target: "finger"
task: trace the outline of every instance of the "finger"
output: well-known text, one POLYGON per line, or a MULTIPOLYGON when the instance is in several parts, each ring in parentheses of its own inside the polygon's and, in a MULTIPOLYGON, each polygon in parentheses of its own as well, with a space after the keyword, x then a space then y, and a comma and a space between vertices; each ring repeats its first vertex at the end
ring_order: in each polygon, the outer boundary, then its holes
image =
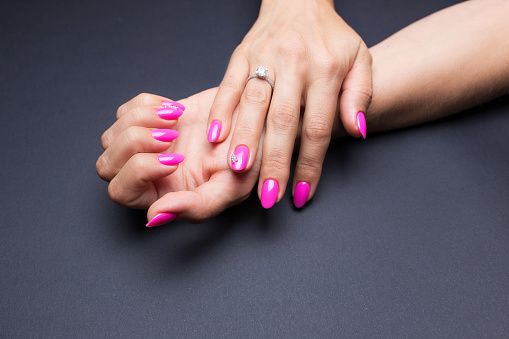
POLYGON ((183 111, 179 109, 177 110, 169 107, 153 106, 136 106, 128 112, 120 117, 109 129, 104 132, 101 138, 102 146, 106 150, 111 144, 123 131, 132 126, 145 127, 164 129, 172 128, 176 124, 177 120, 182 114, 183 111))
POLYGON ((185 109, 184 105, 173 101, 165 97, 160 96, 146 93, 141 93, 129 101, 120 106, 117 111, 117 119, 136 107, 141 106, 169 106, 176 103, 178 107, 183 111, 185 109))
POLYGON ((299 208, 312 198, 316 190, 322 170, 322 166, 330 141, 335 114, 337 106, 337 96, 339 92, 339 83, 334 84, 327 81, 320 83, 316 83, 311 86, 307 94, 306 105, 303 121, 301 142, 300 149, 293 180, 294 204, 299 208))
POLYGON ((372 94, 372 59, 367 47, 363 45, 355 62, 343 81, 342 92, 339 100, 340 116, 345 131, 352 136, 366 138, 366 127, 365 114, 371 102, 372 94))
POLYGON ((239 105, 239 113, 230 145, 228 161, 232 170, 240 172, 249 170, 252 166, 257 153, 261 135, 271 98, 272 89, 270 84, 263 79, 253 78, 247 83, 239 105))
POLYGON ((248 75, 249 68, 249 64, 242 52, 236 51, 232 56, 224 77, 220 85, 211 108, 208 120, 207 129, 207 140, 210 142, 223 142, 230 133, 231 123, 231 117, 234 110, 238 104, 245 86, 248 75))
POLYGON ((153 182, 169 175, 176 171, 178 164, 184 160, 184 156, 179 154, 162 154, 158 155, 149 153, 138 153, 131 157, 116 176, 111 181, 108 187, 108 192, 111 199, 118 204, 125 206, 136 208, 148 208, 158 197, 158 193, 153 182))
POLYGON ((99 158, 96 164, 96 168, 99 175, 103 180, 109 181, 114 178, 127 161, 134 155, 138 153, 161 153, 168 149, 170 145, 170 141, 174 140, 178 135, 177 131, 166 129, 152 129, 134 126, 123 131, 99 158))
POLYGON ((291 71, 282 72, 278 79, 278 84, 275 89, 267 118, 262 157, 262 164, 258 189, 259 197, 264 208, 270 208, 283 197, 289 176, 292 155, 296 138, 300 113, 300 105, 303 88, 303 84, 300 80, 296 70, 291 71))
POLYGON ((217 181, 211 180, 201 185, 193 191, 181 191, 168 193, 152 204, 148 211, 148 222, 147 227, 159 226, 176 219, 194 223, 201 223, 210 218, 218 214, 225 209, 230 206, 239 199, 235 191, 228 187, 232 185, 225 185, 225 181, 217 181))

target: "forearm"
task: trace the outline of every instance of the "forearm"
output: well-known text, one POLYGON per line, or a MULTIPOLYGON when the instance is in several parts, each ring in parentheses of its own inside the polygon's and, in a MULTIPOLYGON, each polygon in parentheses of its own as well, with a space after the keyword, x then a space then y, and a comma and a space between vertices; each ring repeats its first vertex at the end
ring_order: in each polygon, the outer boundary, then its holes
POLYGON ((369 132, 398 128, 428 121, 452 114, 507 93, 509 89, 509 1, 499 0, 472 0, 445 9, 416 22, 393 35, 370 49, 373 57, 373 100, 366 116, 369 132))

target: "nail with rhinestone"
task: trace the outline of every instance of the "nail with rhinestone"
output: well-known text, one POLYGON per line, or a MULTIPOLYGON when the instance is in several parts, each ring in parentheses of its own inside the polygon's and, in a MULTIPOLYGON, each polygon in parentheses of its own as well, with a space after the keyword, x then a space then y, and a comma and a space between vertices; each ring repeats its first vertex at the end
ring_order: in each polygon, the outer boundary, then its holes
POLYGON ((177 102, 171 101, 162 101, 162 106, 167 107, 169 107, 175 109, 179 109, 183 111, 185 110, 185 106, 182 104, 177 102))
POLYGON ((249 160, 249 151, 247 147, 243 145, 239 146, 238 146, 232 154, 230 158, 231 164, 232 169, 236 171, 241 171, 245 169, 249 160))

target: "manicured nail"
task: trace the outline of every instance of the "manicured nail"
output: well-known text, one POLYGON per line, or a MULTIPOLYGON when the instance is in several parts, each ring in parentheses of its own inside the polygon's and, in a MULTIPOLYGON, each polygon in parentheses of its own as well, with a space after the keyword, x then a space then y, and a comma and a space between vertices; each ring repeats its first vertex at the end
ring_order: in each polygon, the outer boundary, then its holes
POLYGON ((264 208, 267 209, 271 208, 275 203, 277 199, 278 193, 278 184, 275 180, 271 179, 268 179, 264 182, 261 194, 261 203, 264 208))
POLYGON ((243 170, 246 167, 249 160, 249 151, 247 147, 242 145, 240 147, 239 145, 231 156, 231 165, 234 170, 239 171, 243 170))
POLYGON ((172 165, 176 165, 180 163, 184 160, 184 156, 180 154, 174 154, 170 153, 168 154, 162 154, 157 156, 158 160, 161 164, 170 166, 172 165))
POLYGON ((167 120, 174 120, 178 118, 183 114, 183 110, 179 108, 177 108, 164 107, 156 110, 157 115, 161 118, 167 120))
POLYGON ((218 138, 220 134, 222 125, 221 126, 221 122, 217 120, 214 120, 211 125, 209 129, 207 138, 209 142, 215 142, 218 138))
POLYGON ((366 132, 367 134, 366 127, 366 123, 365 116, 363 112, 358 112, 357 115, 357 126, 362 135, 363 139, 366 139, 366 132))
POLYGON ((171 101, 163 101, 162 104, 162 106, 178 109, 182 110, 183 111, 185 110, 185 106, 182 104, 177 102, 171 101))
POLYGON ((146 224, 146 227, 153 227, 162 225, 172 221, 176 219, 178 215, 175 213, 159 213, 146 224))
POLYGON ((155 129, 151 131, 153 137, 157 140, 167 142, 171 141, 177 138, 179 134, 177 131, 168 129, 155 129))
POLYGON ((295 191, 293 202, 294 202, 295 207, 300 208, 304 206, 307 201, 308 195, 309 195, 310 187, 308 182, 307 182, 302 181, 297 184, 295 191))

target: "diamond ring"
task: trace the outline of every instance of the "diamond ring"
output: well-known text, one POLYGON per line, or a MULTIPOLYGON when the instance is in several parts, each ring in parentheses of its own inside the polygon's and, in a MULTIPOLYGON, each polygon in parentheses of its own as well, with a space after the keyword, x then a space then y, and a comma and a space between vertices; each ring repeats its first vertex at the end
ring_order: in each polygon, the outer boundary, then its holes
POLYGON ((250 80, 254 78, 258 78, 264 80, 266 80, 270 85, 273 91, 274 89, 274 82, 267 76, 268 70, 269 69, 259 66, 258 66, 254 74, 251 75, 247 78, 246 83, 250 80))

